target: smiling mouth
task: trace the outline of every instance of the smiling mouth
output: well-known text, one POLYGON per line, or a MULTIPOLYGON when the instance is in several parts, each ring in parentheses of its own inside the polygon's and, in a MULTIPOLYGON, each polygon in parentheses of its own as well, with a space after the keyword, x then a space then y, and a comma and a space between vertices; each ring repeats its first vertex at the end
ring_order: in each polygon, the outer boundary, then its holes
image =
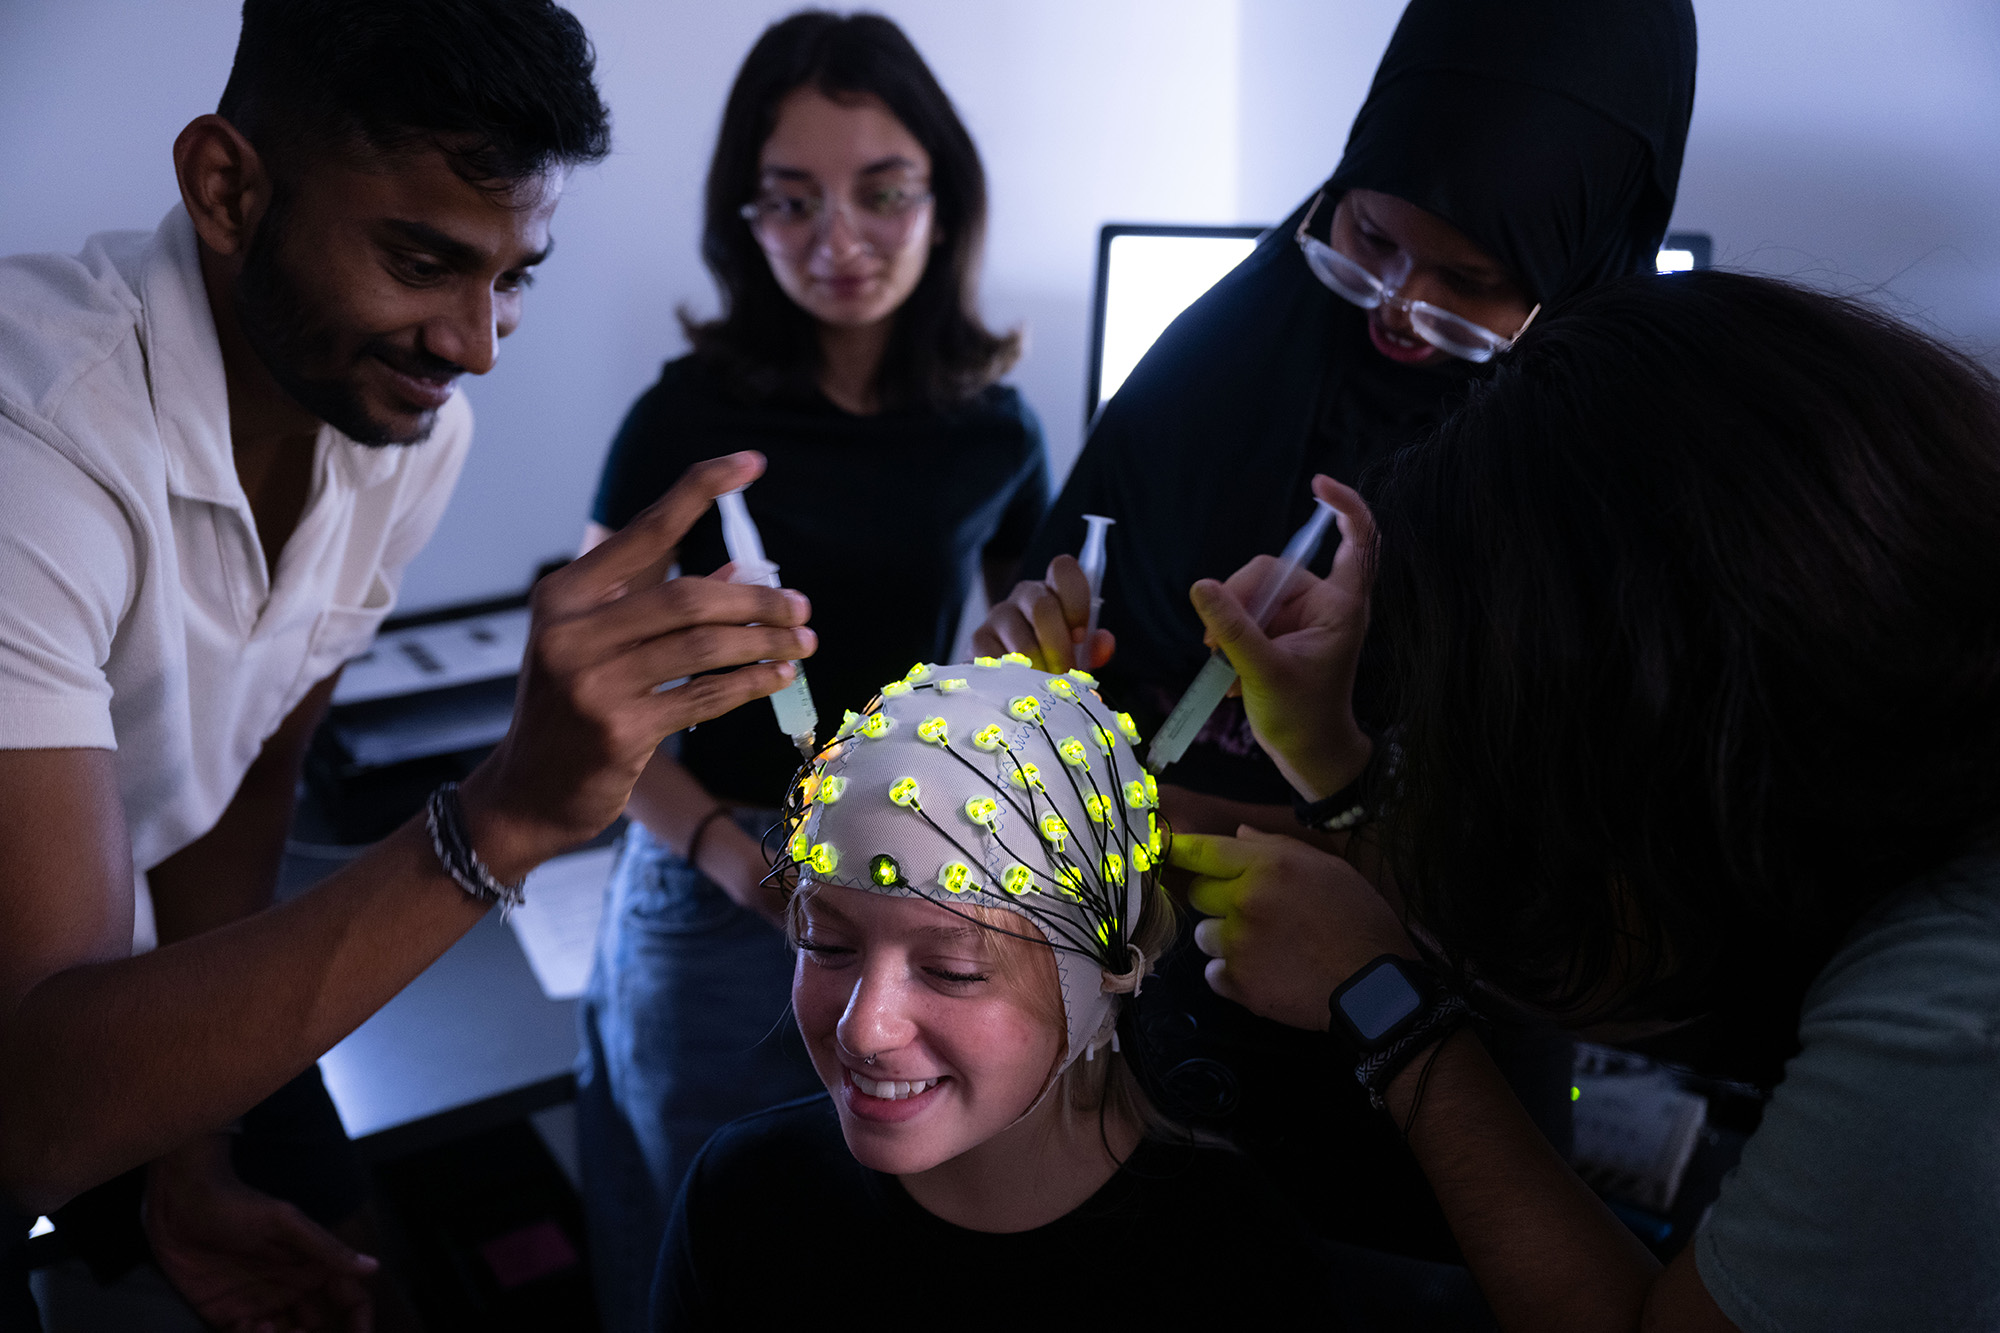
POLYGON ((1375 313, 1368 319, 1367 326, 1371 339, 1382 353, 1396 361, 1410 363, 1428 359, 1435 349, 1427 342, 1419 338, 1394 332, 1375 313))
POLYGON ((901 1101, 925 1092, 941 1083, 943 1078, 935 1078, 913 1082, 907 1081, 877 1081, 865 1078, 849 1069, 849 1077, 857 1090, 867 1096, 881 1100, 901 1101))
POLYGON ((379 355, 376 360, 387 369, 412 401, 425 410, 436 410, 451 396, 457 376, 453 374, 441 378, 416 374, 401 368, 379 355))

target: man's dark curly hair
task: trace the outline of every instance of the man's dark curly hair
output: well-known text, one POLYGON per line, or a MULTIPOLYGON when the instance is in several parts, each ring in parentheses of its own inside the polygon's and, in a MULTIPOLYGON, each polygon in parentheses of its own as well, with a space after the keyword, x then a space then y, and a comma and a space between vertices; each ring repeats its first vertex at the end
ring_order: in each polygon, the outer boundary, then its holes
POLYGON ((476 184, 501 186, 556 168, 595 162, 607 155, 610 143, 609 116, 593 82, 594 51, 579 21, 550 0, 245 0, 238 50, 217 111, 258 148, 281 181, 317 154, 335 150, 390 154, 436 147, 461 177, 476 184))

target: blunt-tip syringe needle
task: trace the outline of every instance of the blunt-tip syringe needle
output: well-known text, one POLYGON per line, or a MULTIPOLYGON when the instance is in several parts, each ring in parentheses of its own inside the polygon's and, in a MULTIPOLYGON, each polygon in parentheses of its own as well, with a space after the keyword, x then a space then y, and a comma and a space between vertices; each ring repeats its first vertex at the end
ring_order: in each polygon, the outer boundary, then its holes
MULTIPOLYGON (((1180 758, 1237 679, 1237 672, 1219 648, 1214 651, 1152 739, 1144 762, 1147 768, 1157 774, 1180 758)), ((1261 589, 1252 613, 1259 630, 1266 628, 1295 572, 1313 556, 1337 513, 1326 501, 1316 500, 1314 512, 1288 543, 1261 589)))
MULTIPOLYGON (((733 567, 732 582, 779 588, 779 567, 766 558, 760 537, 739 490, 716 497, 725 546, 733 567)), ((816 754, 817 713, 802 665, 794 663, 794 676, 789 683, 770 696, 779 725, 808 762, 816 754)))

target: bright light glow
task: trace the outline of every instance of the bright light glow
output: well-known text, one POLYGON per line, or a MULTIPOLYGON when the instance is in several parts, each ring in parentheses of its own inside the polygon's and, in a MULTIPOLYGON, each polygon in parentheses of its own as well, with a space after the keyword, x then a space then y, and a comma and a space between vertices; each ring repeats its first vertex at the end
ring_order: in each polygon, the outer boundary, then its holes
POLYGON ((55 1229, 50 1219, 44 1215, 36 1218, 29 1234, 30 1239, 52 1233, 55 1229))
POLYGON ((1695 257, 1692 251, 1684 249, 1662 249, 1657 253, 1656 264, 1657 272, 1661 274, 1692 271, 1695 266, 1695 257))
POLYGON ((1120 235, 1112 237, 1108 247, 1104 328, 1099 377, 1099 404, 1113 396, 1160 334, 1181 313, 1253 250, 1254 237, 1120 235))

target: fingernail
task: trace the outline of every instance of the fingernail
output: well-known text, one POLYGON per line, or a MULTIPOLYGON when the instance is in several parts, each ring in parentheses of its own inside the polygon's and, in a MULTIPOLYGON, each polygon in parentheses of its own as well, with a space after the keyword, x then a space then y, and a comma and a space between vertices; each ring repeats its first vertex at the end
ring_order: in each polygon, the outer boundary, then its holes
POLYGON ((377 1271, 381 1265, 379 1259, 365 1254, 357 1254, 355 1266, 358 1272, 365 1274, 371 1274, 377 1271))
POLYGON ((799 627, 795 632, 800 647, 809 653, 816 649, 817 639, 816 633, 809 628, 799 627))
POLYGON ((775 664, 783 680, 788 682, 796 676, 798 668, 792 661, 780 661, 775 664))
POLYGON ((802 618, 810 615, 810 601, 803 594, 793 590, 785 589, 784 593, 788 603, 796 614, 802 618))

